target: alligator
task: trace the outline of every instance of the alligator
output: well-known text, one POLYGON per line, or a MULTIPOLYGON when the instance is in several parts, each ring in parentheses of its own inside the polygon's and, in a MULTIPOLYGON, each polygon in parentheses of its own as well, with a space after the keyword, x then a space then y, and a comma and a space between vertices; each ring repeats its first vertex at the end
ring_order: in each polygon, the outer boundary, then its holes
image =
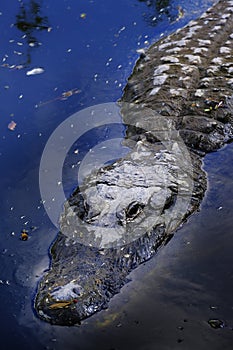
POLYGON ((109 301, 129 280, 128 274, 140 264, 154 256, 159 247, 166 244, 188 217, 198 209, 207 188, 207 178, 201 164, 205 153, 215 151, 233 139, 233 100, 232 96, 233 80, 233 0, 219 0, 198 19, 155 43, 149 48, 140 52, 140 56, 126 85, 120 103, 122 117, 127 130, 124 142, 129 149, 129 154, 89 174, 84 180, 82 186, 77 188, 66 202, 60 218, 60 231, 51 247, 51 266, 39 282, 34 303, 35 309, 40 318, 52 324, 69 326, 79 324, 82 320, 107 307, 109 301))

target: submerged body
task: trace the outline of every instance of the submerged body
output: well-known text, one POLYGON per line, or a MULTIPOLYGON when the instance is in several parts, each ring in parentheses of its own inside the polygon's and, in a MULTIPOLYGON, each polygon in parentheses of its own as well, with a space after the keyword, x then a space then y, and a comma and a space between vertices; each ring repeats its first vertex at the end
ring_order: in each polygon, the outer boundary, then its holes
POLYGON ((60 220, 61 231, 58 235, 51 249, 52 260, 50 270, 40 281, 35 302, 35 307, 40 317, 53 324, 72 325, 104 308, 109 300, 127 281, 127 276, 131 270, 154 255, 158 247, 169 239, 177 227, 192 213, 198 208, 206 189, 206 178, 201 166, 201 158, 207 152, 214 151, 233 138, 233 119, 229 102, 232 94, 233 80, 232 44, 233 40, 233 1, 220 1, 196 21, 193 21, 184 28, 153 45, 138 61, 125 89, 122 100, 128 102, 122 106, 123 121, 128 126, 126 142, 131 150, 127 156, 95 173, 89 175, 81 189, 77 189, 65 205, 60 220), (108 236, 104 235, 108 230, 113 233, 108 236), (174 133, 175 128, 180 132, 174 133))

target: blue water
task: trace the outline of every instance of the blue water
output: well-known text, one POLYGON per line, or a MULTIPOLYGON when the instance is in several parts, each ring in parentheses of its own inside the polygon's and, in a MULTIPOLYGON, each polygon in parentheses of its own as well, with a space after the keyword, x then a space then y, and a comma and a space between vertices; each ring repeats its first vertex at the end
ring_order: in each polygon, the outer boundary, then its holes
MULTIPOLYGON (((197 285, 201 283, 199 277, 204 280, 201 291, 205 295, 210 295, 214 287, 213 280, 218 277, 216 296, 217 303, 224 299, 219 317, 230 317, 232 313, 230 289, 232 285, 232 260, 224 253, 232 241, 229 213, 233 206, 229 195, 223 195, 222 201, 216 201, 220 194, 210 190, 200 215, 192 219, 184 231, 180 230, 177 236, 158 256, 132 274, 133 281, 115 298, 109 309, 84 322, 80 328, 55 327, 39 320, 33 312, 32 304, 37 282, 49 263, 48 249, 58 230, 50 221, 41 202, 39 187, 39 164, 44 147, 50 135, 58 125, 72 114, 95 104, 117 101, 138 57, 137 49, 146 47, 161 37, 184 25, 204 11, 213 1, 170 1, 167 9, 156 12, 149 3, 135 0, 112 0, 86 1, 64 0, 35 2, 41 5, 40 16, 44 18, 44 30, 33 29, 32 33, 38 43, 33 47, 28 45, 27 37, 14 25, 21 6, 30 2, 13 0, 0 5, 1 56, 2 60, 0 86, 0 161, 2 173, 0 187, 1 199, 0 282, 1 350, 22 349, 128 349, 128 343, 135 349, 175 349, 182 346, 186 349, 194 349, 192 339, 202 332, 201 342, 196 341, 199 349, 208 349, 209 340, 212 349, 221 349, 220 344, 225 341, 225 350, 230 343, 229 331, 225 330, 220 334, 207 327, 205 321, 210 307, 202 300, 199 306, 187 307, 190 303, 190 290, 195 289, 194 299, 200 302, 197 285), (209 245, 209 237, 215 229, 207 225, 217 213, 227 215, 218 218, 219 236, 223 235, 221 228, 226 221, 224 234, 221 249, 217 247, 219 237, 215 231, 208 262, 203 264, 206 270, 202 275, 203 265, 188 261, 190 252, 185 250, 184 259, 179 258, 188 235, 192 237, 193 254, 201 249, 203 256, 207 250, 201 244, 209 245), (188 348, 183 341, 178 344, 177 339, 184 337, 177 328, 191 311, 192 315, 187 327, 188 348), (29 239, 25 242, 20 240, 21 229, 29 230, 29 239), (36 75, 25 75, 34 68, 43 68, 43 73, 36 75), (65 101, 62 94, 73 89, 81 90, 76 94, 71 94, 65 101), (184 8, 184 17, 178 20, 177 6, 184 8), (220 277, 225 273, 228 277, 227 285, 223 288, 220 277), (9 130, 8 125, 12 120, 17 124, 14 130, 9 130), (186 280, 187 288, 182 291, 182 280, 186 280), (215 209, 223 206, 222 202, 227 203, 224 211, 215 209), (179 297, 171 295, 177 287, 179 297), (190 282, 192 278, 197 280, 194 288, 190 282), (172 272, 175 277, 168 279, 172 272), (220 255, 218 262, 214 257, 220 255), (196 235, 200 240, 195 243, 196 235)), ((222 161, 223 167, 212 173, 211 182, 223 190, 222 177, 229 191, 231 187, 231 171, 227 170, 233 147, 229 146, 224 150, 207 158, 207 167, 211 175, 212 163, 222 161)), ((65 190, 68 195, 76 185, 76 170, 71 167, 74 160, 70 156, 64 169, 65 190)), ((98 134, 79 141, 80 154, 74 159, 77 163, 93 144, 98 134)), ((100 136, 101 140, 114 135, 114 130, 106 130, 100 136)), ((116 132, 123 136, 124 126, 116 132)))

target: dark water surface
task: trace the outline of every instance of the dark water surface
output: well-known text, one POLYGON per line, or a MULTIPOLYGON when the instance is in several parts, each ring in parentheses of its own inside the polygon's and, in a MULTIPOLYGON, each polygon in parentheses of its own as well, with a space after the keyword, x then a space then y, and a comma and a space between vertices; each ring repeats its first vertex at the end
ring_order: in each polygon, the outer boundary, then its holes
MULTIPOLYGON (((16 349, 116 349, 157 350, 174 349, 232 349, 233 335, 233 304, 232 300, 233 284, 233 219, 231 214, 233 206, 232 168, 233 146, 229 145, 223 149, 205 158, 205 167, 209 175, 209 188, 200 212, 194 215, 177 233, 167 246, 163 247, 153 259, 141 266, 131 274, 132 282, 127 284, 112 300, 109 308, 85 321, 81 326, 72 328, 52 326, 39 320, 33 312, 32 305, 38 279, 49 264, 48 248, 58 231, 49 220, 40 199, 38 176, 40 158, 48 137, 59 124, 72 114, 91 105, 115 101, 121 97, 123 88, 138 56, 136 50, 149 45, 162 35, 184 25, 204 11, 213 1, 163 1, 171 6, 157 14, 151 4, 135 0, 112 0, 86 1, 64 0, 38 2, 34 1, 11 1, 0 3, 1 54, 2 60, 0 86, 1 111, 0 126, 1 201, 0 280, 1 350, 16 349), (222 329, 212 329, 207 322, 211 318, 223 319, 228 326, 222 329), (20 233, 23 228, 29 231, 29 241, 20 241, 20 233), (25 75, 34 68, 43 68, 44 72, 36 75, 25 75), (178 20, 178 6, 184 9, 184 17, 178 20), (63 101, 62 94, 70 90, 74 93, 63 101), (34 4, 34 15, 26 8, 28 3, 34 4), (14 130, 9 130, 8 125, 12 120, 17 124, 14 130), (40 10, 35 4, 42 5, 40 10), (15 24, 18 17, 18 28, 15 24)), ((67 192, 71 193, 75 185, 77 169, 72 169, 72 158, 64 171, 67 192)), ((88 139, 83 141, 83 152, 92 145, 88 139)), ((74 159, 77 164, 82 152, 74 159)))

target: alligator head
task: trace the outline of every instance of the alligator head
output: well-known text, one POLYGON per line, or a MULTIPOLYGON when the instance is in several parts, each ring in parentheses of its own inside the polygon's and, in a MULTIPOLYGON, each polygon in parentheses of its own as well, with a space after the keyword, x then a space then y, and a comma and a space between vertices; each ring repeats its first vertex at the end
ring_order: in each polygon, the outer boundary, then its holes
POLYGON ((40 317, 56 324, 74 324, 103 308, 111 296, 117 292, 126 281, 126 277, 130 270, 151 257, 161 242, 175 230, 193 206, 193 174, 190 156, 171 119, 162 117, 154 112, 134 106, 127 113, 127 120, 130 124, 126 142, 131 151, 122 159, 89 174, 64 205, 64 210, 60 217, 60 232, 51 250, 52 258, 51 269, 40 282, 36 305, 40 317), (135 141, 135 130, 137 130, 137 136, 135 141))

